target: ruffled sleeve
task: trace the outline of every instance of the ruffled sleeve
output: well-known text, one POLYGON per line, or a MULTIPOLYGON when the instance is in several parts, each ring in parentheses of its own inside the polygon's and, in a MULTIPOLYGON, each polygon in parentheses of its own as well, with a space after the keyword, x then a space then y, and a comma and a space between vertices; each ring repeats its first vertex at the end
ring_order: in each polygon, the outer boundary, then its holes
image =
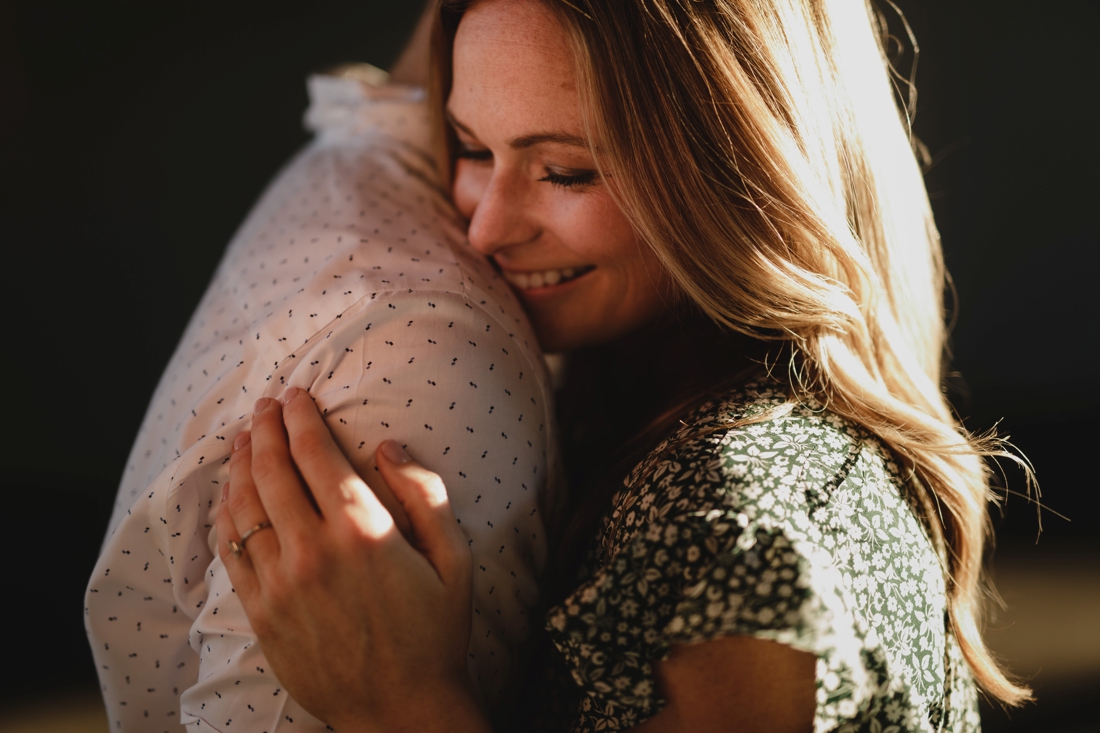
POLYGON ((908 513, 875 442, 855 428, 817 415, 794 415, 770 422, 719 432, 650 455, 658 458, 631 477, 636 483, 621 492, 600 536, 610 539, 597 554, 588 579, 548 615, 548 631, 579 692, 574 731, 627 729, 655 715, 664 705, 654 682, 653 663, 668 656, 672 644, 694 644, 730 635, 773 640, 817 657, 815 731, 880 730, 922 730, 938 723, 942 712, 933 701, 943 692, 942 680, 931 679, 923 689, 913 681, 921 674, 900 655, 890 656, 882 636, 894 628, 915 649, 926 642, 909 632, 914 626, 925 629, 932 669, 943 662, 943 607, 935 581, 938 565, 919 524, 908 513), (918 608, 899 607, 897 618, 869 617, 861 590, 873 586, 875 576, 887 593, 909 592, 918 608), (930 560, 932 585, 864 565, 876 562, 893 563, 911 573, 930 560), (879 517, 905 517, 893 525, 869 526, 879 517), (892 496, 887 513, 879 503, 892 496), (920 613, 924 626, 912 622, 920 613))
POLYGON ((629 728, 656 714, 664 705, 654 685, 652 662, 668 657, 671 643, 691 644, 727 636, 741 635, 777 641, 818 656, 818 720, 854 713, 871 685, 861 653, 864 647, 846 617, 842 595, 829 578, 829 571, 801 553, 782 528, 742 527, 736 515, 715 510, 703 515, 682 515, 652 524, 598 573, 553 611, 549 620, 553 640, 577 684, 586 693, 581 703, 584 718, 605 719, 605 729, 629 728))

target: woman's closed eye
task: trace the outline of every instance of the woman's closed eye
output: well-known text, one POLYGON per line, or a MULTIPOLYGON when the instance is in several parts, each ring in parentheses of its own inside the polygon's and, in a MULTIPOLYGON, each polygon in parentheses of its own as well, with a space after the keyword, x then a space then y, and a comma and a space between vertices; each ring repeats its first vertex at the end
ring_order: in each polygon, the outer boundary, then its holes
MULTIPOLYGON (((544 177, 536 179, 540 182, 547 182, 563 188, 583 187, 595 183, 599 176, 597 171, 588 169, 572 170, 568 172, 561 172, 546 168, 544 177)), ((486 148, 476 148, 461 144, 455 152, 456 159, 468 160, 476 162, 491 162, 493 158, 492 151, 486 148)))
POLYGON ((485 148, 475 148, 464 145, 461 145, 455 153, 456 158, 484 162, 492 160, 492 152, 485 148))
POLYGON ((537 179, 541 182, 548 182, 556 186, 560 186, 564 188, 571 188, 577 186, 586 186, 592 184, 597 180, 598 174, 596 170, 584 170, 567 173, 560 173, 547 169, 546 174, 543 178, 537 179))

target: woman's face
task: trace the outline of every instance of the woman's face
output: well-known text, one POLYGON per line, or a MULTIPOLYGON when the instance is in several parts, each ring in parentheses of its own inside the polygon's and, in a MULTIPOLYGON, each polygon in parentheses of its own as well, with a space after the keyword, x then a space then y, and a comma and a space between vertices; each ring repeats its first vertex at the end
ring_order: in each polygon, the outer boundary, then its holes
POLYGON ((563 28, 538 1, 483 0, 464 13, 454 43, 452 92, 447 102, 447 113, 460 142, 452 192, 458 209, 469 221, 469 240, 473 247, 492 258, 523 301, 544 349, 551 352, 608 342, 656 319, 671 300, 671 287, 654 254, 639 241, 631 225, 608 193, 611 182, 598 176, 583 129, 578 94, 563 28))

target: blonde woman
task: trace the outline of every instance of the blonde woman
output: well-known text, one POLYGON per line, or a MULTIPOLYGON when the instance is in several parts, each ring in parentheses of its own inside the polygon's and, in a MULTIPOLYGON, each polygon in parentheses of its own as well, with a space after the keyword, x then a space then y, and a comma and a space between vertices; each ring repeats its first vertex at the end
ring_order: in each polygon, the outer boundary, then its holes
MULTIPOLYGON (((977 731, 976 689, 1012 705, 1030 696, 999 668, 980 637, 980 574, 989 492, 983 457, 999 450, 964 433, 942 395, 944 273, 937 236, 904 117, 895 105, 874 14, 856 0, 484 0, 444 3, 435 22, 433 105, 445 175, 472 247, 491 259, 520 295, 544 349, 574 354, 561 396, 565 438, 573 443, 574 491, 543 640, 514 718, 518 729, 686 731, 977 731)), ((307 395, 290 389, 281 402, 261 400, 251 433, 238 439, 218 526, 219 549, 271 665, 289 691, 311 712, 340 730, 489 730, 466 673, 472 567, 464 535, 449 509, 443 479, 421 468, 393 442, 379 446, 379 468, 411 522, 407 537, 336 448, 307 395), (259 512, 268 519, 277 541, 230 553, 259 512)))

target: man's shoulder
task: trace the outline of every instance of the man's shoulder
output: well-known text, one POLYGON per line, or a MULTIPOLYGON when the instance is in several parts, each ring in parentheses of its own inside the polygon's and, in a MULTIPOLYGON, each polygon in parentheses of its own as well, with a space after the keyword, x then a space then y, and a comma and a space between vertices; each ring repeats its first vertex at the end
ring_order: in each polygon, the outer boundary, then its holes
POLYGON ((508 328, 525 347, 537 353, 534 336, 516 296, 487 260, 467 246, 463 224, 448 201, 437 190, 393 160, 388 147, 330 145, 308 147, 275 181, 233 241, 192 324, 195 333, 184 343, 235 334, 264 347, 265 357, 275 359, 338 327, 348 311, 374 306, 380 298, 403 298, 439 295, 437 307, 452 308, 455 300, 441 297, 446 294, 457 296, 467 308, 480 309, 508 328))

